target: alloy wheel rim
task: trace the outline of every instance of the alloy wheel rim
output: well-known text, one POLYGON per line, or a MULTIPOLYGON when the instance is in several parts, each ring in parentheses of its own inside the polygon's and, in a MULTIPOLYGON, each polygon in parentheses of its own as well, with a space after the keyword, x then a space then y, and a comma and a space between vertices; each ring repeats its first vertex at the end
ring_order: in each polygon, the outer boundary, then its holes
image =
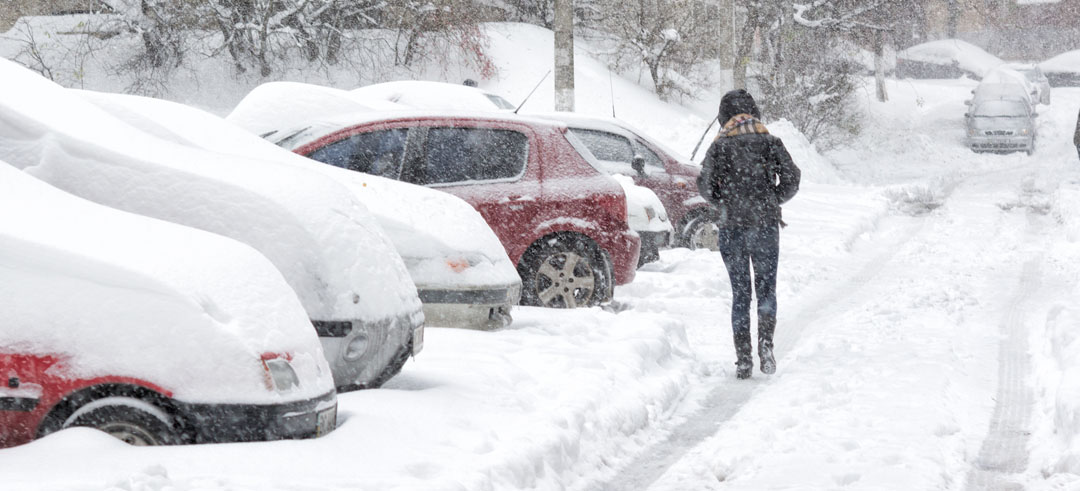
POLYGON ((707 249, 713 251, 719 250, 719 229, 715 224, 708 222, 700 224, 693 229, 690 242, 692 249, 707 249))
POLYGON ((574 308, 588 304, 594 293, 596 283, 592 267, 584 257, 572 252, 561 252, 547 256, 537 271, 535 283, 537 295, 542 306, 547 307, 574 308))
POLYGON ((106 433, 132 446, 153 446, 159 444, 158 439, 151 433, 145 429, 137 425, 125 422, 110 423, 99 428, 106 433))

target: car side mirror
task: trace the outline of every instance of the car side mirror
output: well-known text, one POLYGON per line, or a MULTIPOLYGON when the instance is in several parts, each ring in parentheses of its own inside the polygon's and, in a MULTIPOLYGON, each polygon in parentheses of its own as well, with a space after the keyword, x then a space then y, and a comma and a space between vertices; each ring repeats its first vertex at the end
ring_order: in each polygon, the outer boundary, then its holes
POLYGON ((965 113, 964 116, 966 118, 971 118, 971 114, 969 113, 965 113))
POLYGON ((646 177, 645 170, 645 160, 643 156, 639 155, 635 155, 632 160, 631 165, 633 169, 638 175, 640 177, 646 177))

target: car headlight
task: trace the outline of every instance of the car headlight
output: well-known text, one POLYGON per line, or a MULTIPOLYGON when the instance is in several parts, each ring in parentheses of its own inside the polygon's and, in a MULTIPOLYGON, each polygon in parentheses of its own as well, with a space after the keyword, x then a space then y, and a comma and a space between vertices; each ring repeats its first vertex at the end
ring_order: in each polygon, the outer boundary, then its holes
POLYGON ((1031 131, 1027 128, 1025 128, 1020 131, 1021 135, 1028 135, 1030 132, 1031 131))
POLYGON ((367 333, 360 330, 347 344, 343 354, 344 359, 351 362, 356 361, 363 357, 367 350, 369 345, 369 337, 367 333))
POLYGON ((975 129, 971 128, 969 128, 968 131, 968 136, 972 137, 976 136, 977 132, 975 129))
POLYGON ((299 386, 299 379, 288 360, 281 358, 276 358, 263 361, 264 368, 269 375, 269 378, 272 383, 274 389, 279 392, 287 392, 299 386))

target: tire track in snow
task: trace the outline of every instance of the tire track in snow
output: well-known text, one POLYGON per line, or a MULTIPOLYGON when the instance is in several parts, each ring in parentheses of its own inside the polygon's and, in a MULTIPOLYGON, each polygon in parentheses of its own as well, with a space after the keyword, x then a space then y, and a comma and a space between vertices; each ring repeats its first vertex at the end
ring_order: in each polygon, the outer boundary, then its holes
POLYGON ((1028 444, 1030 436, 1029 426, 1032 414, 1033 398, 1032 390, 1026 382, 1031 369, 1028 351, 1027 332, 1024 322, 1028 304, 1040 287, 1041 263, 1037 257, 1025 263, 1017 290, 1002 322, 1002 329, 1005 335, 1000 344, 999 367, 999 378, 995 404, 988 433, 968 476, 966 490, 1023 490, 1024 486, 1010 480, 1010 475, 1024 472, 1028 465, 1028 444))
MULTIPOLYGON (((701 408, 669 433, 668 437, 643 451, 614 478, 594 488, 607 491, 643 490, 648 489, 691 450, 716 433, 720 426, 733 417, 751 398, 756 387, 768 382, 769 378, 761 376, 747 380, 725 379, 704 398, 701 408)), ((780 368, 785 362, 779 355, 790 350, 791 346, 800 338, 806 327, 829 315, 834 315, 850 306, 852 295, 864 291, 901 249, 922 231, 927 217, 910 218, 891 242, 877 246, 885 252, 874 255, 865 262, 857 273, 824 294, 810 301, 809 306, 789 315, 781 314, 774 340, 780 368)))

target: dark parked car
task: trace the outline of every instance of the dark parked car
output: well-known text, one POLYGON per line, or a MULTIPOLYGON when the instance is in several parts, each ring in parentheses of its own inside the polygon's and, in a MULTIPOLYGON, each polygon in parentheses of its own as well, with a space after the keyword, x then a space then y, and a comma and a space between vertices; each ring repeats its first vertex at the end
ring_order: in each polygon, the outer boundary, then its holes
MULTIPOLYGON (((261 114, 281 109, 268 106, 297 103, 270 97, 265 100, 244 100, 228 119, 261 135, 278 122, 281 128, 268 137, 277 144, 324 163, 439 189, 460 197, 477 209, 499 238, 523 280, 521 299, 523 304, 570 308, 597 304, 612 297, 613 287, 633 280, 640 250, 640 239, 628 227, 626 198, 619 184, 597 169, 598 163, 587 160, 588 150, 564 126, 548 120, 524 118, 510 114, 491 113, 474 115, 418 111, 341 112, 341 107, 328 108, 327 118, 308 120, 290 118, 268 122, 261 114)), ((248 98, 259 97, 255 90, 248 98)))
POLYGON ((558 120, 568 125, 571 130, 605 166, 605 171, 633 176, 635 184, 651 189, 661 200, 675 229, 674 244, 694 249, 705 248, 716 250, 718 234, 714 221, 709 217, 710 208, 697 191, 695 183, 700 171, 699 167, 681 161, 643 133, 616 119, 591 117, 568 113, 548 113, 543 116, 558 120))

